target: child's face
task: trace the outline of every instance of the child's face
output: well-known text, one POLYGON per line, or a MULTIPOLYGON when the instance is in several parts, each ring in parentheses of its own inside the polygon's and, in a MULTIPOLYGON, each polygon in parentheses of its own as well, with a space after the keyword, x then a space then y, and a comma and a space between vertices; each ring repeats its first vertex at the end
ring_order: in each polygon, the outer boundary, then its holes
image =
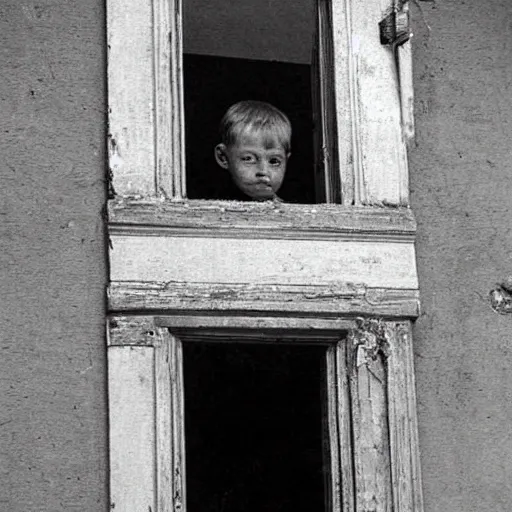
POLYGON ((289 156, 279 141, 277 137, 263 131, 244 131, 238 138, 235 143, 228 146, 221 144, 217 145, 215 153, 217 161, 221 167, 228 169, 236 186, 247 195, 256 200, 272 199, 282 184, 286 169, 287 160, 289 156))

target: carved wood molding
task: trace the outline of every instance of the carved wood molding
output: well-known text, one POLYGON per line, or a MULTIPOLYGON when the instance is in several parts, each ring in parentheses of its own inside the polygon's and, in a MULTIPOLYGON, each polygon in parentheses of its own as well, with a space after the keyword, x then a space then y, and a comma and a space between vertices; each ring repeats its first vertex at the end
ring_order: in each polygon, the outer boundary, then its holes
POLYGON ((176 282, 161 283, 153 282, 111 282, 108 291, 108 309, 113 312, 141 311, 147 314, 154 311, 181 314, 188 313, 221 315, 264 311, 266 315, 315 315, 325 317, 338 317, 342 315, 378 315, 386 317, 414 318, 419 315, 419 292, 414 289, 401 289, 369 288, 361 284, 291 285, 274 285, 176 282))

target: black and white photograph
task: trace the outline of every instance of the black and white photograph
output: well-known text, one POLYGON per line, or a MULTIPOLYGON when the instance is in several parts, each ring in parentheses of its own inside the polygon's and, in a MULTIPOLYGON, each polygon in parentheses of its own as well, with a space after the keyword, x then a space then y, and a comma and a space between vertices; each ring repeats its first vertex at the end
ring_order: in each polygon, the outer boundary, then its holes
POLYGON ((512 503, 512 0, 0 0, 0 512, 511 512, 512 503))

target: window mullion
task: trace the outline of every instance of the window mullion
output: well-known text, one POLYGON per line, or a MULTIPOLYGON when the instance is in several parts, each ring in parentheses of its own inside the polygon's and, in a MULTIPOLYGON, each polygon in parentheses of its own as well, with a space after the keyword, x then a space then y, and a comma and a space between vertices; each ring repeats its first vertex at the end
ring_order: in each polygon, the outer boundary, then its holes
POLYGON ((156 165, 155 180, 156 194, 162 197, 179 199, 185 197, 184 132, 182 52, 181 0, 152 0, 153 8, 154 65, 155 125, 155 159, 156 165))
POLYGON ((166 512, 174 510, 186 512, 185 473, 184 405, 183 368, 182 343, 165 328, 155 328, 158 343, 155 358, 156 417, 156 471, 157 493, 157 512, 166 512))
MULTIPOLYGON (((326 0, 317 0, 317 20, 312 70, 314 101, 313 105, 315 125, 315 174, 317 193, 317 202, 336 203, 341 203, 342 188, 339 171, 337 140, 335 100, 332 11, 330 3, 326 0)), ((347 195, 346 199, 350 200, 347 195)))

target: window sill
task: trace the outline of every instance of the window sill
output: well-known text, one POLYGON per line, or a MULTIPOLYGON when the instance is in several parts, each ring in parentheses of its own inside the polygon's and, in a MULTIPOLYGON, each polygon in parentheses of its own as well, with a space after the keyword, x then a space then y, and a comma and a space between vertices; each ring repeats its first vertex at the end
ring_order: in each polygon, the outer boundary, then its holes
POLYGON ((360 207, 331 204, 293 204, 277 202, 249 202, 206 200, 183 200, 177 201, 154 199, 142 199, 123 197, 109 201, 108 210, 110 234, 127 234, 166 235, 247 238, 324 240, 341 239, 411 243, 415 240, 416 224, 411 209, 403 207, 360 207))

